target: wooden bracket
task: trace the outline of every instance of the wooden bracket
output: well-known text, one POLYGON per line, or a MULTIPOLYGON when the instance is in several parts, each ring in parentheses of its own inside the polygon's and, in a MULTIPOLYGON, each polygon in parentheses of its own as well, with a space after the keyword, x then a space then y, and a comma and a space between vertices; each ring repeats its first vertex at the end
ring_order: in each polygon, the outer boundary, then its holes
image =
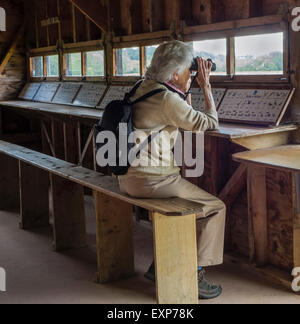
POLYGON ((20 39, 22 34, 23 34, 24 30, 24 25, 22 25, 19 30, 16 37, 13 42, 3 60, 1 63, 0 68, 0 75, 2 75, 10 59, 14 53, 15 50, 20 39))
POLYGON ((55 157, 56 157, 55 151, 51 140, 50 138, 44 122, 42 122, 42 130, 46 138, 50 148, 51 152, 54 158, 55 157))

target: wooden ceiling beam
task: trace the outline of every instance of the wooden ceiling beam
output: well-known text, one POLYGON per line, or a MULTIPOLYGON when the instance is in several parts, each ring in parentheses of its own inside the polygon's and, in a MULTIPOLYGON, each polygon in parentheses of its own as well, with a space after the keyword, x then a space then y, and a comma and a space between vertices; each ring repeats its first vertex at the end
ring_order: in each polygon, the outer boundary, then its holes
POLYGON ((87 17, 99 28, 104 32, 108 32, 108 21, 107 8, 104 0, 69 0, 71 3, 87 17))

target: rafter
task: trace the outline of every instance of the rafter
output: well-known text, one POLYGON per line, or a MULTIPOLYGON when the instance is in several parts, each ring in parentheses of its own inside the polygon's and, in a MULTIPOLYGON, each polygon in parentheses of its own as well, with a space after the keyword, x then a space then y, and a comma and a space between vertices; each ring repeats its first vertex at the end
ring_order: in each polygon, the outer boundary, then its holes
POLYGON ((69 0, 71 3, 87 17, 99 28, 104 32, 108 31, 107 30, 108 23, 107 8, 105 5, 104 1, 100 0, 69 0))

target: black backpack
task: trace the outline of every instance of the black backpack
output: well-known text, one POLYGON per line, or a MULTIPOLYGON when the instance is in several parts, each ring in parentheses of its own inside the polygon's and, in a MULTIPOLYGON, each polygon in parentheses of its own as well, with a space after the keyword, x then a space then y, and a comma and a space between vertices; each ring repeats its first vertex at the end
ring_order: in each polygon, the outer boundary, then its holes
MULTIPOLYGON (((100 132, 109 131, 115 135, 116 141, 116 165, 108 165, 110 172, 117 176, 121 176, 126 175, 130 166, 129 152, 134 148, 135 144, 128 143, 129 136, 134 130, 132 118, 132 106, 146 100, 151 97, 167 90, 161 89, 156 89, 138 99, 133 102, 130 101, 143 81, 141 79, 133 88, 129 93, 126 93, 124 99, 110 102, 106 107, 104 111, 103 116, 98 125, 94 125, 94 132, 96 147, 96 153, 108 143, 97 143, 97 137, 100 132), (119 127, 120 123, 127 124, 127 144, 127 151, 121 151, 123 149, 119 143, 119 134, 120 130, 119 127), (120 164, 121 157, 126 154, 127 165, 125 166, 120 164)), ((160 132, 150 135, 145 142, 141 143, 139 147, 136 151, 138 155, 160 132)))

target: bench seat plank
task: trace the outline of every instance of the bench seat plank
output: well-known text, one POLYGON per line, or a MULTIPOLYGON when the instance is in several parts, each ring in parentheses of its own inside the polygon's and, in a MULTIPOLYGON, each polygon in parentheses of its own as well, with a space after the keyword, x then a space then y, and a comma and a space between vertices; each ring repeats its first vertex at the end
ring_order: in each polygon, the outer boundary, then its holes
POLYGON ((83 186, 121 200, 130 204, 146 209, 151 212, 156 212, 164 215, 181 216, 183 215, 198 214, 202 213, 202 205, 198 203, 179 198, 163 199, 135 199, 121 193, 119 187, 117 179, 113 178, 109 176, 105 176, 95 171, 84 168, 55 158, 20 146, 1 141, 0 142, 0 152, 4 153, 10 156, 54 174, 63 178, 71 180, 83 186))

